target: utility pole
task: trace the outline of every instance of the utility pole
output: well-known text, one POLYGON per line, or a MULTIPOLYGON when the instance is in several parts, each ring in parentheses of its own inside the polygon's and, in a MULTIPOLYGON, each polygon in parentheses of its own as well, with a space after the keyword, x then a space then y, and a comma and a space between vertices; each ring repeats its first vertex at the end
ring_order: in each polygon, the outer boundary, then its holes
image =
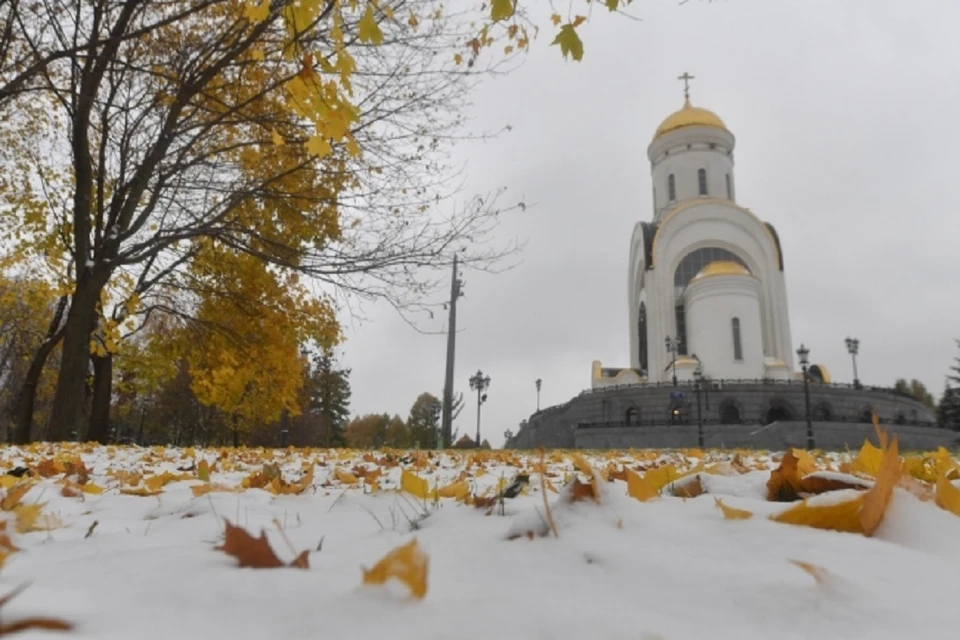
POLYGON ((463 282, 459 279, 457 254, 454 254, 453 269, 449 307, 448 332, 445 379, 442 403, 441 434, 439 448, 448 448, 452 446, 452 415, 456 325, 456 307, 458 298, 463 296, 463 282))

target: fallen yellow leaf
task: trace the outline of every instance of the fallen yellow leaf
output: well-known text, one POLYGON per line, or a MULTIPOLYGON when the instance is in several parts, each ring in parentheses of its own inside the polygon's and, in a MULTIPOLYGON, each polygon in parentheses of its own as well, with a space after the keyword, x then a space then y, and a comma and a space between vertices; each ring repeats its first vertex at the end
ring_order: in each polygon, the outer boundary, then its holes
POLYGON ((428 558, 419 547, 416 538, 405 545, 395 548, 383 558, 370 570, 363 569, 363 584, 383 584, 391 577, 399 579, 407 585, 414 596, 419 599, 425 598, 427 591, 428 558))
POLYGON ((424 479, 409 471, 403 470, 401 477, 401 490, 404 491, 424 500, 428 499, 430 491, 428 482, 424 479))
POLYGON ((900 479, 901 469, 901 464, 898 452, 898 438, 894 436, 888 447, 884 450, 883 459, 877 473, 875 485, 863 495, 862 508, 859 515, 864 535, 870 536, 876 530, 883 518, 884 514, 892 496, 893 489, 900 479))
POLYGON ((937 481, 935 502, 938 506, 960 517, 960 490, 949 480, 945 474, 941 474, 937 481))
POLYGON ((855 533, 863 533, 862 524, 860 520, 859 513, 863 503, 863 496, 859 495, 850 500, 830 505, 809 505, 806 500, 779 514, 770 517, 771 520, 783 523, 806 526, 823 529, 855 533))
POLYGON ((736 520, 743 520, 751 518, 754 514, 751 512, 746 510, 730 507, 724 504, 721 499, 715 497, 715 504, 722 512, 725 518, 725 519, 736 520))
POLYGON ((658 491, 646 480, 634 471, 626 469, 627 483, 627 487, 628 495, 642 502, 659 497, 658 491))

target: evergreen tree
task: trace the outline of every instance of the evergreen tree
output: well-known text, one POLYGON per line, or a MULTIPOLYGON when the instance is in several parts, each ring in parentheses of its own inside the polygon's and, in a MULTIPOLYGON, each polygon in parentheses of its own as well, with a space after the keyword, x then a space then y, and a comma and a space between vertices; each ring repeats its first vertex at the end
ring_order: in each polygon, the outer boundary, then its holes
POLYGON ((315 356, 308 383, 310 388, 309 413, 319 420, 320 441, 327 446, 346 446, 345 430, 349 415, 349 406, 351 394, 349 379, 350 369, 338 368, 333 352, 327 348, 315 356))
POLYGON ((420 394, 411 408, 407 423, 411 444, 418 443, 421 449, 432 449, 437 447, 438 434, 442 409, 442 402, 433 395, 427 392, 420 394))
MULTIPOLYGON (((960 430, 960 356, 954 358, 955 362, 950 368, 950 372, 946 377, 946 385, 939 409, 939 421, 943 427, 955 430, 960 430)), ((960 340, 956 340, 959 347, 960 345, 960 340)))

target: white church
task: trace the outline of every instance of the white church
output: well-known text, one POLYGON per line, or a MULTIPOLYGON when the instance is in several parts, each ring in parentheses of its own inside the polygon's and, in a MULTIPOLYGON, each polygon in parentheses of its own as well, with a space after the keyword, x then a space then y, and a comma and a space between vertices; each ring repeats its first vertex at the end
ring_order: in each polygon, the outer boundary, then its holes
POLYGON ((774 227, 737 202, 734 157, 735 137, 717 114, 691 104, 687 85, 684 106, 660 123, 647 150, 652 169, 653 221, 636 223, 630 245, 628 284, 630 368, 610 370, 594 360, 591 387, 692 380, 696 376, 716 380, 790 379, 800 375, 794 370, 782 250, 774 227))

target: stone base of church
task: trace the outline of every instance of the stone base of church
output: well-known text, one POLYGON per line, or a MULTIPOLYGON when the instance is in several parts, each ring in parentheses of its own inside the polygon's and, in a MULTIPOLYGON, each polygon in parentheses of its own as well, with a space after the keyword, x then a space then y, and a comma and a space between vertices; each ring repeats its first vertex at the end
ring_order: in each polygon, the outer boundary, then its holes
MULTIPOLYGON (((692 384, 627 385, 585 391, 564 404, 535 413, 505 446, 522 449, 539 447, 600 449, 607 448, 678 448, 699 446, 699 423, 703 422, 703 442, 705 447, 775 449, 806 446, 805 400, 803 383, 792 381, 710 381, 698 392, 692 384)), ((901 450, 929 450, 941 445, 951 447, 960 445, 960 433, 936 428, 934 415, 929 409, 912 398, 887 389, 836 384, 810 384, 810 403, 815 443, 818 448, 834 450, 856 449, 873 430, 870 417, 874 413, 900 437, 901 450)))

